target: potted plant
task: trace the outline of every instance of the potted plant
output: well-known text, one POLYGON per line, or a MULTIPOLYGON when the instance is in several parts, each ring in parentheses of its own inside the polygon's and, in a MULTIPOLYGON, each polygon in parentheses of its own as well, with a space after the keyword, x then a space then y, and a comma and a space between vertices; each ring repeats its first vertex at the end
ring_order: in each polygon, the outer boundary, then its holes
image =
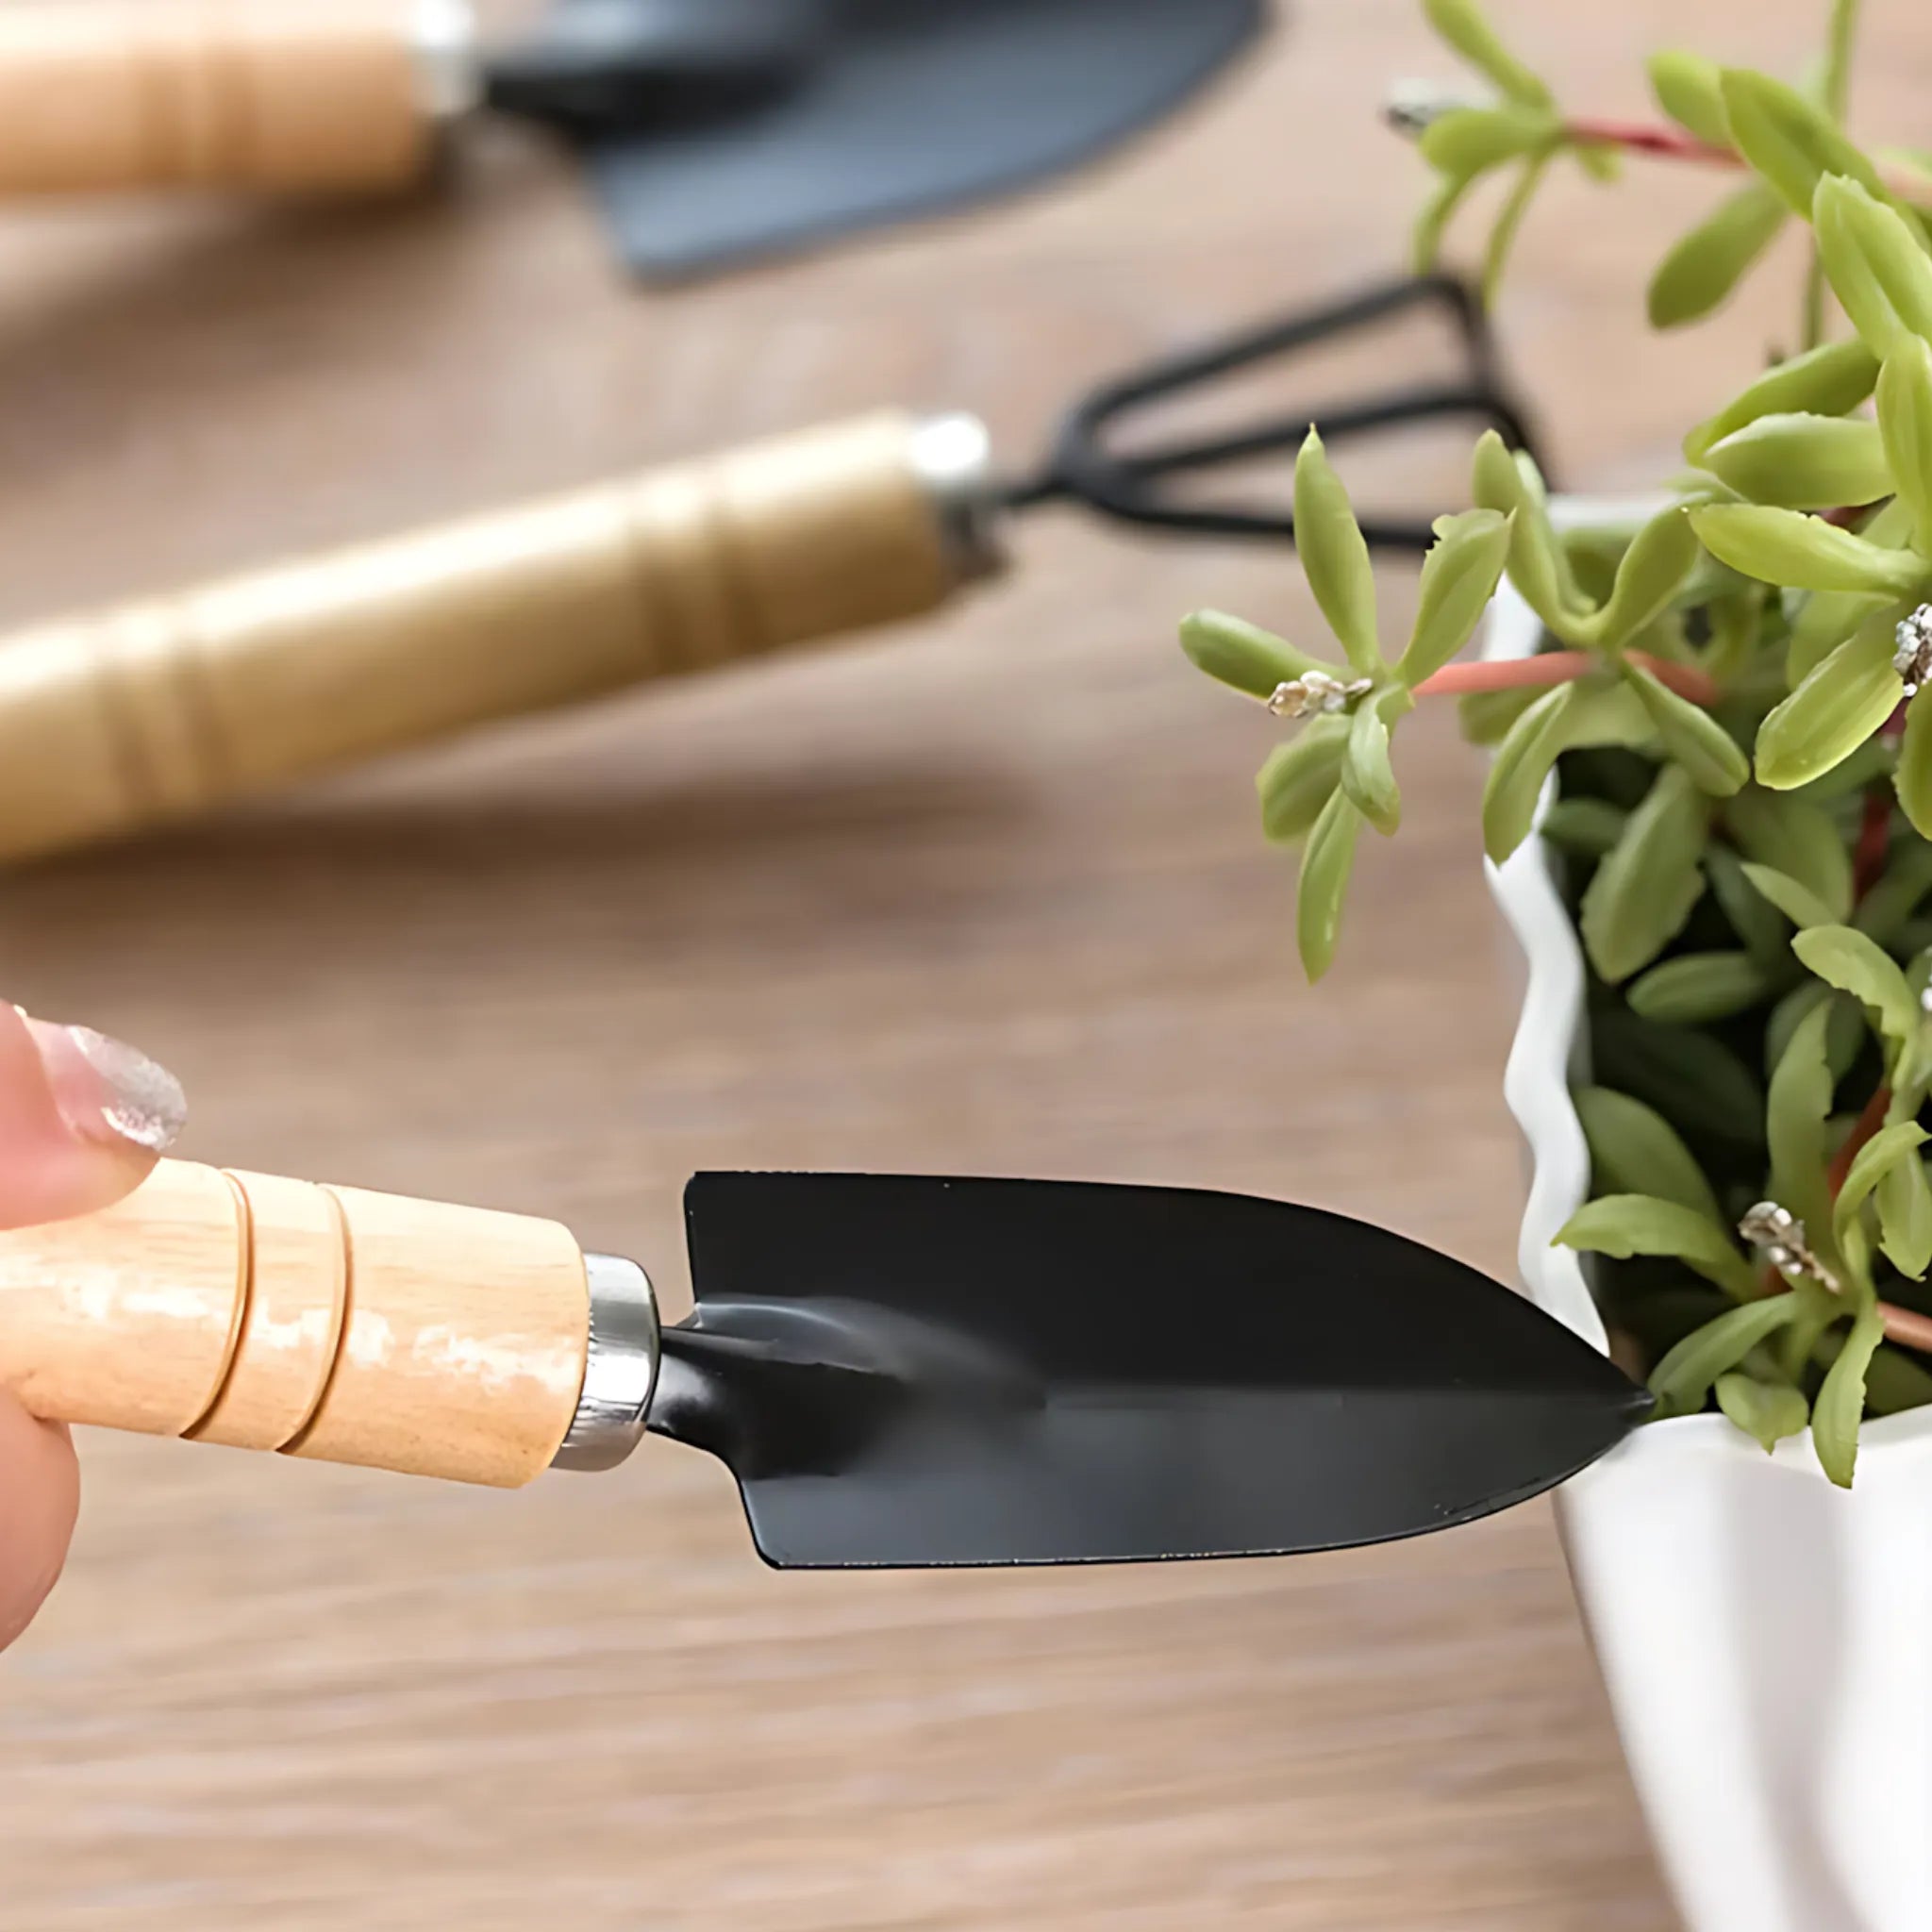
POLYGON ((1296 544, 1336 648, 1314 653, 1220 612, 1188 618, 1182 641, 1196 664, 1293 724, 1257 778, 1266 837, 1300 850, 1296 936, 1310 979, 1331 964, 1355 862, 1402 820, 1392 740, 1417 703, 1450 698, 1491 759, 1480 828, 1496 894, 1528 958, 1527 991, 1505 1086, 1533 1155, 1521 1266, 1534 1298, 1650 1382, 1657 1419, 1558 1498, 1565 1546, 1648 1818, 1693 1932, 1919 1932, 1932 1913, 1932 1183, 1925 1165, 1932 1070, 1932 176, 1923 157, 1866 154, 1842 127, 1856 7, 1832 7, 1825 58, 1806 86, 1672 52, 1649 63, 1665 129, 1627 128, 1569 117, 1466 0, 1424 0, 1432 24, 1494 91, 1480 104, 1407 97, 1396 110, 1440 177, 1416 238, 1424 263, 1473 182, 1512 170, 1484 274, 1491 291, 1536 182, 1563 158, 1607 177, 1625 150, 1684 154, 1734 168, 1734 190, 1665 257, 1647 291, 1651 323, 1676 327, 1725 301, 1781 225, 1808 224, 1812 261, 1794 344, 1684 437, 1685 470, 1645 507, 1551 505, 1532 462, 1490 435, 1474 450, 1472 509, 1440 518, 1404 648, 1384 649, 1368 557, 1344 491, 1312 430, 1295 467, 1296 544), (1457 660, 1490 608, 1484 659, 1457 660))

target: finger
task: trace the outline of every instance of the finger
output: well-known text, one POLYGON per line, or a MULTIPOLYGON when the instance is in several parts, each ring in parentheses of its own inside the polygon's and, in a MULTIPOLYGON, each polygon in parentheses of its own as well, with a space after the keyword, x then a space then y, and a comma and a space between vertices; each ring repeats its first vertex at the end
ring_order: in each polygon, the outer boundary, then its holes
POLYGON ((0 1650, 12 1641, 28 1624, 60 1574, 77 1513, 79 1483, 77 1461, 65 1428, 33 1420, 5 1390, 0 1388, 0 1650))
POLYGON ((145 1056, 89 1028, 43 1022, 0 1002, 0 1228, 67 1218, 106 1206, 137 1187, 179 1131, 187 1110, 178 1082, 145 1056))

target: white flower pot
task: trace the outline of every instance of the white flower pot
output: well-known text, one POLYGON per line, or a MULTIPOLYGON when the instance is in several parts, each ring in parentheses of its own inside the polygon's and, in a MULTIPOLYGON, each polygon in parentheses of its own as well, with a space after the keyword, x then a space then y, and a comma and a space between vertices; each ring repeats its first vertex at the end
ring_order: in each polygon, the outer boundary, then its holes
MULTIPOLYGON (((1932 1408, 1866 1424, 1852 1492, 1836 1490, 1820 1471, 1807 1435, 1783 1442, 1772 1457, 1715 1413, 1650 1424, 1559 1492, 1557 1508, 1570 1568, 1643 1808, 1690 1932, 1927 1932, 1932 1926, 1932 1408)), ((1506 1074, 1506 1099, 1526 1140, 1532 1174, 1520 1240, 1520 1271, 1530 1297, 1601 1350, 1607 1338, 1576 1256, 1550 1240, 1587 1193, 1590 1157, 1568 1087, 1587 1067, 1583 957, 1540 840, 1532 839, 1490 876, 1493 891, 1524 953, 1528 982, 1506 1074)), ((1491 614, 1484 655, 1512 659, 1537 649, 1540 623, 1506 583, 1491 614)), ((1567 521, 1605 511, 1565 505, 1567 521)))

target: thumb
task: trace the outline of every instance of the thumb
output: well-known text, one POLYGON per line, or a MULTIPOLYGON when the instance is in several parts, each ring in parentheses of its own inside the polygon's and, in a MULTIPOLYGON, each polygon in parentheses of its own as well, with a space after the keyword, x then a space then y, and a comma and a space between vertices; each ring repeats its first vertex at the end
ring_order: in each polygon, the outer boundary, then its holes
POLYGON ((174 1077, 139 1052, 91 1029, 40 1021, 0 1002, 0 1228, 69 1218, 107 1206, 138 1186, 177 1134, 185 1118, 185 1101, 174 1077))
MULTIPOLYGON (((186 1108, 178 1083, 143 1056, 88 1028, 41 1022, 0 1001, 0 1229, 73 1217, 108 1205, 139 1185, 182 1125, 186 1108)), ((59 1574, 75 1520, 79 1472, 66 1429, 36 1421, 7 1390, 7 1363, 0 1358, 0 1649, 25 1627, 59 1574)))

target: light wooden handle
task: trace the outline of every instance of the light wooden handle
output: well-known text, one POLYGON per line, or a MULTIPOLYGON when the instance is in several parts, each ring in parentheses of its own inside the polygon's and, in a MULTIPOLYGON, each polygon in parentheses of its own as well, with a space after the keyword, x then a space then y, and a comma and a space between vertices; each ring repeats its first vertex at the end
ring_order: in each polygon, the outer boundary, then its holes
POLYGON ((584 1379, 590 1311, 584 1259, 569 1231, 551 1222, 165 1160, 132 1196, 101 1213, 0 1236, 0 1380, 39 1416, 505 1487, 522 1485, 550 1464, 572 1423, 584 1379))
POLYGON ((0 193, 83 192, 193 185, 288 192, 366 192, 399 188, 425 172, 434 134, 413 42, 412 0, 11 0, 0 8, 0 193))
POLYGON ((921 425, 886 413, 510 511, 66 622, 0 641, 0 859, 25 857, 192 814, 222 801, 485 723, 594 697, 633 683, 914 615, 942 602, 960 575, 920 454, 921 425))

